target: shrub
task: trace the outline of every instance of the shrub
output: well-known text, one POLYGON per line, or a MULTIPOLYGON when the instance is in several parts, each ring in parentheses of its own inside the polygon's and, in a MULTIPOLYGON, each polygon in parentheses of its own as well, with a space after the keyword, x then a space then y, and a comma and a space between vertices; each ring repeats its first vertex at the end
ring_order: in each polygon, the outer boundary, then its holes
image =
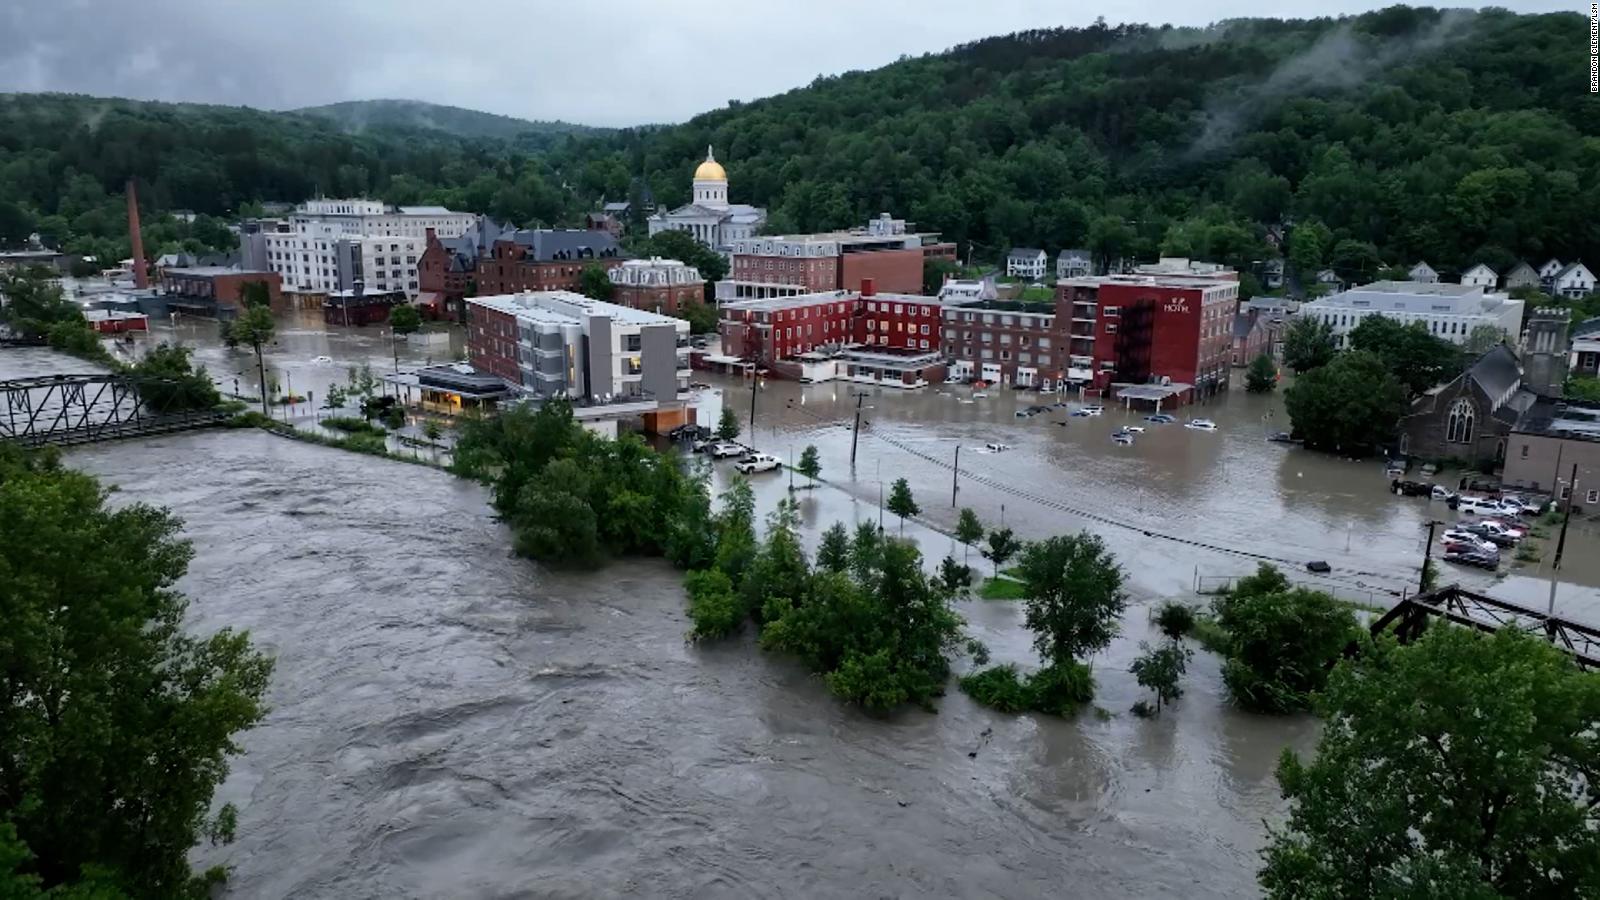
POLYGON ((320 424, 324 427, 352 434, 363 434, 383 436, 385 432, 382 428, 373 425, 365 420, 352 417, 330 416, 320 420, 320 424))
POLYGON ((718 569, 690 571, 685 578, 685 586, 689 596, 689 614, 694 626, 689 636, 695 640, 724 637, 737 629, 744 612, 727 575, 718 569))
POLYGON ((1158 608, 1155 618, 1158 629, 1167 637, 1175 640, 1187 636, 1192 633, 1195 627, 1195 612, 1190 606, 1170 600, 1158 608))
POLYGON ((1066 661, 1049 666, 1033 674, 1029 680, 1029 687, 1033 697, 1033 709, 1040 712, 1063 716, 1073 712, 1093 699, 1093 678, 1087 665, 1073 661, 1066 661))
POLYGON ((1018 713, 1032 708, 1033 695, 1026 681, 1020 678, 1014 665, 1007 664, 993 667, 962 677, 959 682, 961 689, 979 703, 1004 713, 1018 713))
POLYGON ((1216 602, 1217 624, 1228 634, 1227 660, 1223 672, 1224 682, 1234 700, 1246 709, 1281 714, 1309 707, 1312 695, 1325 685, 1329 666, 1361 632, 1352 611, 1327 594, 1306 589, 1293 589, 1285 592, 1245 596, 1230 595, 1216 602))
POLYGON ((386 438, 379 434, 360 433, 351 435, 336 442, 339 447, 355 452, 376 455, 387 455, 388 447, 386 438))

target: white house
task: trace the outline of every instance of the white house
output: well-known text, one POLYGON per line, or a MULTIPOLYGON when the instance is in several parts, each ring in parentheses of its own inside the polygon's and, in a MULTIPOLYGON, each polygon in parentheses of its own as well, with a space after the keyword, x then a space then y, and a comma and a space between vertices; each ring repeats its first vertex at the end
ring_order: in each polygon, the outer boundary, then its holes
POLYGON ((1319 271, 1316 276, 1316 283, 1328 286, 1330 290, 1337 291, 1342 289, 1343 283, 1337 273, 1332 268, 1326 268, 1319 271))
POLYGON ((1553 258, 1546 261, 1538 270, 1541 288, 1548 294, 1553 290, 1553 283, 1555 278, 1565 266, 1557 259, 1553 258))
POLYGON ((1505 281, 1505 288, 1509 290, 1520 287, 1540 287, 1541 282, 1539 274, 1532 266, 1520 260, 1515 267, 1507 274, 1505 281))
POLYGON ((1595 290, 1595 276, 1582 262, 1575 262, 1560 269, 1553 278, 1550 292, 1552 296, 1573 299, 1578 299, 1595 290))
POLYGON ((1044 278, 1047 262, 1047 255, 1042 249, 1032 248, 1013 248, 1008 255, 1006 269, 1008 276, 1035 279, 1044 278))
POLYGON ((1273 290, 1283 286, 1284 264, 1281 259, 1266 260, 1262 267, 1262 285, 1269 290, 1273 290))
POLYGON ((1064 249, 1059 252, 1056 263, 1056 272, 1058 280, 1064 280, 1070 278, 1087 276, 1092 274, 1093 269, 1092 256, 1087 249, 1064 249))
POLYGON ((1480 263, 1471 267, 1462 274, 1460 284, 1465 285, 1479 286, 1492 291, 1498 284, 1498 274, 1491 268, 1484 264, 1480 263))
POLYGON ((1437 271, 1424 261, 1420 261, 1408 271, 1409 281, 1423 283, 1438 283, 1439 277, 1437 271))
POLYGON ((1482 286, 1435 283, 1379 281, 1303 304, 1299 315, 1328 322, 1341 349, 1348 346, 1348 334, 1368 315, 1382 315, 1404 324, 1423 322, 1430 334, 1456 344, 1464 344, 1474 329, 1484 325, 1492 326, 1509 335, 1520 335, 1524 303, 1501 293, 1488 292, 1482 286))

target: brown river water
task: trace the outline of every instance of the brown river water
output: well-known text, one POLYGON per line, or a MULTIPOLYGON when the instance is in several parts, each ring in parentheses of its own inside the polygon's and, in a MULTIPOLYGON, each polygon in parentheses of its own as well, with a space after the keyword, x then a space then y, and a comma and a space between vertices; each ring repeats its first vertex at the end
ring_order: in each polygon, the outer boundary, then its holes
MULTIPOLYGON (((1236 394, 1199 412, 1222 426, 1215 434, 1153 425, 1130 448, 1110 445, 1110 428, 1139 416, 1015 418, 1009 394, 968 403, 936 391, 872 393, 853 475, 847 422, 856 404, 847 386, 772 384, 758 392, 756 444, 780 455, 817 443, 827 485, 800 494, 811 536, 832 521, 877 519, 879 482, 907 477, 926 520, 905 527, 933 561, 953 548, 933 527, 949 527, 951 472, 934 464, 962 444, 962 503, 1031 537, 1088 526, 1103 534, 1128 569, 1131 601, 1120 639, 1094 659, 1100 708, 1071 719, 1002 716, 974 705, 953 686, 934 714, 912 709, 876 717, 838 703, 797 664, 756 648, 752 634, 711 646, 688 645, 679 576, 658 561, 615 561, 597 572, 555 573, 514 557, 478 486, 429 469, 289 441, 254 431, 192 433, 74 449, 67 459, 119 487, 115 499, 168 506, 184 520, 197 557, 180 586, 191 598, 190 628, 243 627, 278 660, 267 719, 248 734, 216 801, 239 806, 239 840, 226 848, 197 847, 195 862, 231 866, 229 897, 1253 897, 1259 849, 1283 810, 1272 772, 1281 750, 1314 745, 1314 719, 1247 716, 1226 705, 1214 656, 1197 651, 1177 705, 1150 722, 1126 712, 1143 694, 1127 672, 1153 605, 1169 595, 1193 600, 1194 578, 1249 572, 1254 561, 1226 550, 1331 562, 1338 589, 1380 597, 1414 578, 1421 520, 1450 512, 1385 494, 1380 465, 1339 461, 1260 440, 1282 416, 1279 401, 1236 394), (991 440, 1015 447, 1002 453, 979 452, 991 440)), ((1018 605, 977 600, 959 608, 998 660, 1034 664, 1018 605)), ((49 352, 0 350, 0 378, 85 367, 49 352)), ((337 335, 314 338, 337 363, 386 357, 387 344, 337 335)), ((723 401, 747 416, 750 390, 730 379, 704 394, 701 416, 712 419, 723 401)), ((1544 590, 1534 568, 1497 582, 1469 582, 1525 601, 1544 590)), ((1592 588, 1563 585, 1562 608, 1578 615, 1596 608, 1592 588)), ((756 476, 763 510, 785 493, 785 474, 756 476)), ((1591 548, 1563 576, 1592 585, 1591 548)), ((242 357, 203 344, 212 372, 242 357)), ((279 346, 286 362, 321 355, 279 346)))

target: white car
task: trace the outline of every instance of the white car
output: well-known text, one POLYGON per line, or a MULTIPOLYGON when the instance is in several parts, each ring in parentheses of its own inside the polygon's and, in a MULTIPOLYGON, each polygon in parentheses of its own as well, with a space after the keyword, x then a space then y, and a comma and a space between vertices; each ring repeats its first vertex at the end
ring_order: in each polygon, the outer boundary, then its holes
POLYGON ((1203 418, 1195 418, 1185 423, 1185 427, 1196 430, 1209 431, 1216 431, 1218 426, 1211 420, 1203 418))
POLYGON ((1503 495, 1501 504, 1514 504, 1519 508, 1520 514, 1531 515, 1539 515, 1544 509, 1547 502, 1543 499, 1517 495, 1503 495))
POLYGON ((775 470, 781 466, 781 462, 777 457, 764 453, 754 453, 742 459, 734 465, 740 473, 749 474, 775 470))
POLYGON ((1493 534, 1514 540, 1519 540, 1526 536, 1527 528, 1498 519, 1485 518, 1479 521, 1478 525, 1487 533, 1493 534))
POLYGON ((715 458, 719 459, 740 456, 747 452, 747 448, 739 444, 727 441, 723 441, 712 445, 707 451, 715 458))
POLYGON ((985 443, 984 449, 988 452, 993 453, 999 453, 1011 450, 1011 446, 1006 444, 994 442, 985 443))
POLYGON ((1498 552, 1498 548, 1491 542, 1476 534, 1460 529, 1451 529, 1446 531, 1440 539, 1440 544, 1463 544, 1482 551, 1491 552, 1498 552))
POLYGON ((1101 406, 1086 406, 1081 409, 1082 414, 1087 416, 1094 417, 1101 416, 1105 409, 1101 406))
POLYGON ((1126 425, 1121 428, 1121 432, 1130 433, 1142 433, 1146 430, 1143 426, 1135 425, 1126 425))
POLYGON ((1444 487, 1439 485, 1433 485, 1430 494, 1430 499, 1447 501, 1454 497, 1455 493, 1444 487))

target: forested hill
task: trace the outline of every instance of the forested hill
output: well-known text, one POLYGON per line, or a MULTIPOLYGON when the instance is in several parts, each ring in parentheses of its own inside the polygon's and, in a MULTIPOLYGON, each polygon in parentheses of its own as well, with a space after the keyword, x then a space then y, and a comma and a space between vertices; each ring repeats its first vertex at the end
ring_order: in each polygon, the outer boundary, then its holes
POLYGON ((584 126, 558 121, 532 121, 452 106, 399 98, 341 102, 295 110, 302 114, 329 119, 346 131, 361 132, 371 128, 404 128, 440 131, 463 138, 513 138, 527 133, 548 134, 580 133, 593 130, 584 126))
POLYGON ((1482 259, 1503 268, 1513 256, 1600 259, 1600 100, 1587 93, 1586 19, 1570 14, 1531 16, 1396 7, 1356 18, 1303 21, 1241 20, 1201 30, 1133 26, 1037 31, 990 39, 871 71, 820 79, 803 89, 706 114, 678 127, 564 146, 563 152, 618 160, 647 172, 659 200, 681 201, 692 164, 712 142, 729 171, 735 200, 770 205, 777 230, 838 226, 884 209, 980 244, 979 255, 995 260, 1011 244, 1151 255, 1162 248, 1245 263, 1261 257, 1266 227, 1287 218, 1305 225, 1300 249, 1308 265, 1324 262, 1345 239, 1345 265, 1367 269, 1374 254, 1389 262, 1425 258, 1444 268, 1482 259))
POLYGON ((1333 263, 1349 277, 1367 276, 1377 265, 1426 259, 1446 272, 1480 259, 1503 269, 1514 257, 1600 260, 1600 99, 1587 93, 1587 20, 1575 14, 1525 15, 1397 7, 1349 19, 1229 21, 1204 30, 1128 26, 1038 31, 988 39, 870 71, 825 78, 779 96, 709 112, 681 125, 507 140, 457 138, 441 131, 374 129, 352 134, 311 116, 49 96, 0 97, 0 243, 29 222, 73 245, 117 252, 120 185, 135 174, 146 208, 230 214, 246 201, 365 194, 396 202, 437 202, 527 224, 573 222, 601 198, 621 198, 640 174, 665 206, 687 200, 690 174, 710 142, 729 171, 734 201, 768 205, 777 230, 841 227, 886 210, 975 245, 978 259, 996 260, 1010 244, 1092 248, 1104 255, 1186 253, 1247 265, 1272 253, 1268 231, 1292 221, 1291 257, 1301 269, 1333 263))

